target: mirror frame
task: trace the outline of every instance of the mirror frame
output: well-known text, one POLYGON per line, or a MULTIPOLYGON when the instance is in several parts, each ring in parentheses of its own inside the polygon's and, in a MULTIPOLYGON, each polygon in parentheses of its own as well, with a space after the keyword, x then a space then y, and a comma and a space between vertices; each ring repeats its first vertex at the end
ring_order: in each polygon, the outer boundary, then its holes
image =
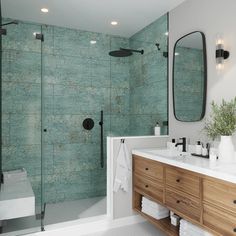
POLYGON ((173 100, 172 98, 173 104, 173 111, 175 119, 181 122, 196 122, 200 121, 204 118, 206 110, 207 89, 207 57, 206 42, 206 38, 204 33, 200 31, 193 31, 183 36, 176 41, 174 47, 173 52, 173 56, 172 75, 172 94, 173 100), (203 51, 203 57, 204 63, 203 61, 204 67, 204 86, 203 97, 202 112, 200 118, 196 120, 190 121, 185 121, 178 119, 176 115, 175 104, 175 98, 174 83, 175 75, 174 77, 175 61, 175 53, 176 47, 179 41, 189 35, 193 34, 194 33, 200 33, 202 37, 203 51))

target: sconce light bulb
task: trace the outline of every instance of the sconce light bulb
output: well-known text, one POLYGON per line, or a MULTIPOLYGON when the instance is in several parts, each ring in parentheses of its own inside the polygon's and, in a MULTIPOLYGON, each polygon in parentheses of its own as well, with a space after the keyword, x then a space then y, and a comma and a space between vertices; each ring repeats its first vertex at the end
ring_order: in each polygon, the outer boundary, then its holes
POLYGON ((223 63, 218 63, 220 64, 217 64, 216 68, 218 68, 216 69, 220 71, 224 69, 224 64, 223 63))

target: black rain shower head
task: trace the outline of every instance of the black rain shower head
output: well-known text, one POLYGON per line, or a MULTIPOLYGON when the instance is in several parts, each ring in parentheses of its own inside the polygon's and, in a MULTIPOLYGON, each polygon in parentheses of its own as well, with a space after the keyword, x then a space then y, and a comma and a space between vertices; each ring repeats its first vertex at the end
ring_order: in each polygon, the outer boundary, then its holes
POLYGON ((109 54, 110 56, 117 57, 127 57, 132 55, 133 53, 131 51, 125 50, 117 50, 113 51, 110 51, 109 54))
POLYGON ((120 48, 120 50, 110 51, 109 54, 110 56, 117 57, 127 57, 133 55, 133 52, 140 53, 140 54, 144 54, 144 50, 136 50, 130 49, 120 48))

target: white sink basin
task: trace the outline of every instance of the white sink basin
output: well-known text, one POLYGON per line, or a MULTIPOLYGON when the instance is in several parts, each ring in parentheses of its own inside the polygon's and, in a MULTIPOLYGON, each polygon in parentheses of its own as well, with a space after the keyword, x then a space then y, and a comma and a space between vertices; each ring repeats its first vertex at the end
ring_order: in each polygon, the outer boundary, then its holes
POLYGON ((167 149, 149 149, 151 150, 146 151, 152 154, 157 155, 163 157, 176 159, 175 158, 185 157, 190 156, 190 153, 185 152, 181 152, 173 150, 167 149))

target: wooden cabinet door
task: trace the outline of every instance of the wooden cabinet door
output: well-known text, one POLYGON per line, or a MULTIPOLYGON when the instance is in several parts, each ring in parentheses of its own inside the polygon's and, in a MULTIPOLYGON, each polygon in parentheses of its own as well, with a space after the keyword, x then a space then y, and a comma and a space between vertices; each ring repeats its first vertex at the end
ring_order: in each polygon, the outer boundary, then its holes
POLYGON ((184 171, 178 168, 167 167, 166 170, 166 184, 176 189, 192 195, 196 197, 199 197, 200 195, 200 177, 191 173, 187 171, 184 171))
POLYGON ((209 206, 205 204, 204 206, 203 217, 203 225, 223 235, 224 236, 236 236, 236 215, 233 215, 227 212, 221 210, 217 210, 217 208, 210 206, 209 206))
POLYGON ((201 207, 200 200, 187 194, 180 192, 173 191, 173 190, 168 188, 167 190, 166 188, 165 204, 172 209, 177 211, 178 214, 181 214, 182 217, 185 216, 189 217, 194 220, 200 222, 201 211, 201 207))
POLYGON ((163 202, 163 184, 162 184, 157 181, 152 181, 146 178, 141 176, 141 175, 134 174, 134 187, 140 190, 140 191, 154 199, 159 200, 157 201, 163 202))
POLYGON ((134 172, 138 173, 142 175, 144 175, 143 174, 147 176, 155 179, 161 181, 163 181, 163 167, 159 162, 150 160, 134 155, 134 160, 133 165, 134 163, 133 169, 134 167, 134 172))
POLYGON ((204 179, 203 182, 203 200, 204 202, 214 204, 223 208, 226 210, 236 214, 236 185, 234 184, 216 180, 217 179, 204 179))

